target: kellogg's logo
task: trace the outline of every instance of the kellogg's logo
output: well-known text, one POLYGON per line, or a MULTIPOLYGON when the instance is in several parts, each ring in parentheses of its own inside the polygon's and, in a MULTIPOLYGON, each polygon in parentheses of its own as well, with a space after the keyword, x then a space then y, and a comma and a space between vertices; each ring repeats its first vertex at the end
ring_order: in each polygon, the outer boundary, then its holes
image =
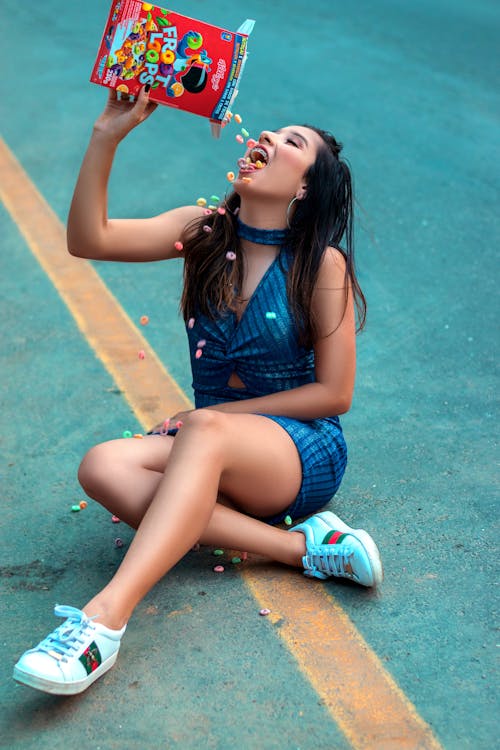
POLYGON ((218 60, 216 72, 213 75, 211 81, 212 88, 215 92, 219 89, 220 81, 223 80, 227 69, 226 63, 224 59, 221 58, 218 60))

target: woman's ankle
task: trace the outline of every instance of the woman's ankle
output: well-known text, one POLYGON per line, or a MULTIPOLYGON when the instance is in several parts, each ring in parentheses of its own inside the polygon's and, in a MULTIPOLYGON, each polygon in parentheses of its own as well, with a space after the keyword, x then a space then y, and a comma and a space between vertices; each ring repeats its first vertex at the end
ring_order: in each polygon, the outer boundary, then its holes
POLYGON ((127 623, 130 615, 120 611, 108 603, 102 596, 98 595, 86 604, 82 609, 88 617, 93 618, 95 622, 100 624, 112 630, 121 630, 127 623))
POLYGON ((300 532, 287 531, 288 540, 291 547, 292 560, 290 564, 296 567, 302 568, 302 559, 306 552, 305 536, 300 532))

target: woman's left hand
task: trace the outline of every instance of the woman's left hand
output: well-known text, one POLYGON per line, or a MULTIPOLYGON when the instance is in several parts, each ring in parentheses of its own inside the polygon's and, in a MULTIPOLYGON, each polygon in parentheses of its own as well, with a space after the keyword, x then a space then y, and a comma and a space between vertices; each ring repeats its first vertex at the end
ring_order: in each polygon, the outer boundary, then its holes
POLYGON ((185 410, 177 413, 173 416, 164 420, 158 424, 154 426, 150 432, 153 434, 166 434, 168 430, 177 429, 181 427, 183 422, 189 413, 195 410, 185 410))

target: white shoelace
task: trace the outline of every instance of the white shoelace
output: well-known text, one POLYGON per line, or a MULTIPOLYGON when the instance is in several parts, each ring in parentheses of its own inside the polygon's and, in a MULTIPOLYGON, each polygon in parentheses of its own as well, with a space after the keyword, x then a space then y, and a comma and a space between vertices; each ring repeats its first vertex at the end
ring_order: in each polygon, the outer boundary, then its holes
POLYGON ((88 638, 89 632, 94 629, 92 622, 93 618, 87 617, 82 611, 70 606, 62 605, 56 605, 54 612, 56 616, 68 618, 64 622, 43 640, 35 649, 45 652, 57 660, 65 660, 79 650, 88 638))
POLYGON ((352 546, 348 544, 342 544, 340 545, 326 545, 310 546, 307 552, 306 558, 308 563, 312 569, 331 575, 356 579, 357 577, 350 562, 354 554, 354 550, 352 546))

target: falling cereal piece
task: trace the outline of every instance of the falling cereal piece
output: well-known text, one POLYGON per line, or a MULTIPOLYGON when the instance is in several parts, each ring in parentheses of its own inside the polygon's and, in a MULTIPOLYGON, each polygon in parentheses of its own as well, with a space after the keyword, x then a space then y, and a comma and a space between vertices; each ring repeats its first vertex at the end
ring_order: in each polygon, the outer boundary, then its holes
POLYGON ((197 344, 198 349, 199 348, 203 348, 206 344, 206 340, 204 339, 200 339, 197 344))
POLYGON ((236 260, 236 254, 232 251, 228 251, 226 254, 226 258, 228 261, 232 261, 236 260))
POLYGON ((195 353, 195 357, 196 359, 200 359, 203 353, 202 349, 200 349, 198 348, 195 353))
POLYGON ((234 210, 233 213, 234 216, 237 216, 239 214, 240 208, 238 205, 234 210))
POLYGON ((115 539, 114 544, 116 548, 122 548, 124 545, 124 543, 122 539, 118 537, 118 538, 115 539))
POLYGON ((71 506, 71 511, 74 512, 78 512, 82 509, 81 508, 79 504, 76 504, 71 506))
POLYGON ((143 326, 147 325, 149 322, 149 318, 147 315, 143 315, 140 319, 140 324, 143 326))
POLYGON ((139 433, 137 433, 133 435, 133 438, 138 439, 142 439, 143 437, 143 435, 139 433))
POLYGON ((203 231, 207 232, 205 233, 210 233, 212 232, 212 228, 208 225, 204 225, 203 227, 203 231))
POLYGON ((259 615, 262 616, 268 616, 271 612, 271 610, 267 608, 264 608, 259 611, 259 615))
POLYGON ((178 420, 175 424, 175 426, 178 430, 179 429, 183 426, 183 424, 182 420, 178 420))
POLYGON ((122 433, 122 437, 124 438, 128 438, 132 437, 132 432, 128 430, 126 430, 122 433))
POLYGON ((163 423, 162 428, 166 431, 169 429, 170 419, 171 418, 167 418, 163 423))
POLYGON ((183 250, 183 243, 179 241, 176 241, 174 244, 174 248, 179 252, 183 250))
POLYGON ((242 181, 246 183, 251 183, 252 181, 253 180, 249 177, 244 177, 243 176, 242 181))
POLYGON ((87 501, 83 500, 79 502, 79 505, 80 509, 84 509, 87 508, 88 504, 87 501))
POLYGON ((241 555, 242 561, 246 561, 248 557, 248 553, 245 551, 241 553, 241 555))
POLYGON ((246 144, 248 148, 252 149, 253 148, 257 145, 257 141, 255 139, 251 138, 249 139, 248 139, 246 144))
POLYGON ((213 550, 213 555, 216 556, 221 556, 224 554, 224 550, 220 549, 217 549, 213 550))
POLYGON ((234 120, 239 124, 243 123, 242 122, 242 117, 238 114, 234 114, 234 120))
POLYGON ((233 114, 231 111, 228 111, 226 114, 227 119, 230 121, 231 121, 234 115, 233 114))
POLYGON ((232 564, 238 564, 242 562, 241 558, 236 556, 232 558, 231 561, 232 564))
POLYGON ((235 176, 234 172, 230 171, 228 171, 226 175, 228 181, 233 182, 235 178, 235 176))
POLYGON ((187 325, 188 329, 192 329, 193 328, 195 323, 195 319, 194 318, 190 318, 187 325))
POLYGON ((214 194, 215 195, 210 196, 210 199, 211 203, 219 203, 220 201, 220 197, 214 194))
POLYGON ((249 138, 249 133, 245 128, 241 128, 241 133, 245 138, 249 138))
POLYGON ((140 350, 138 353, 138 357, 140 360, 144 360, 145 358, 145 354, 144 350, 140 350))
POLYGON ((290 526, 292 523, 292 519, 290 515, 286 515, 284 519, 284 523, 288 526, 290 526))
POLYGON ((120 523, 120 518, 115 515, 112 515, 111 521, 115 524, 120 523))
POLYGON ((209 207, 204 209, 204 214, 207 216, 212 214, 212 210, 211 207, 209 207))
POLYGON ((258 169, 262 169, 264 167, 264 163, 262 161, 258 160, 255 163, 255 167, 258 169))
POLYGON ((265 315, 266 319, 276 319, 276 312, 271 311, 267 311, 265 315))
POLYGON ((216 565, 215 567, 214 565, 213 571, 217 573, 223 573, 225 569, 224 570, 224 566, 220 565, 216 565))
POLYGON ((204 207, 207 205, 207 201, 205 198, 201 197, 199 198, 198 198, 196 202, 198 206, 203 207, 204 207))
POLYGON ((217 212, 221 215, 224 215, 226 213, 226 209, 224 207, 220 206, 217 208, 217 212))
POLYGON ((236 141, 240 143, 243 143, 244 141, 244 139, 242 135, 241 134, 237 134, 236 137, 236 141))

